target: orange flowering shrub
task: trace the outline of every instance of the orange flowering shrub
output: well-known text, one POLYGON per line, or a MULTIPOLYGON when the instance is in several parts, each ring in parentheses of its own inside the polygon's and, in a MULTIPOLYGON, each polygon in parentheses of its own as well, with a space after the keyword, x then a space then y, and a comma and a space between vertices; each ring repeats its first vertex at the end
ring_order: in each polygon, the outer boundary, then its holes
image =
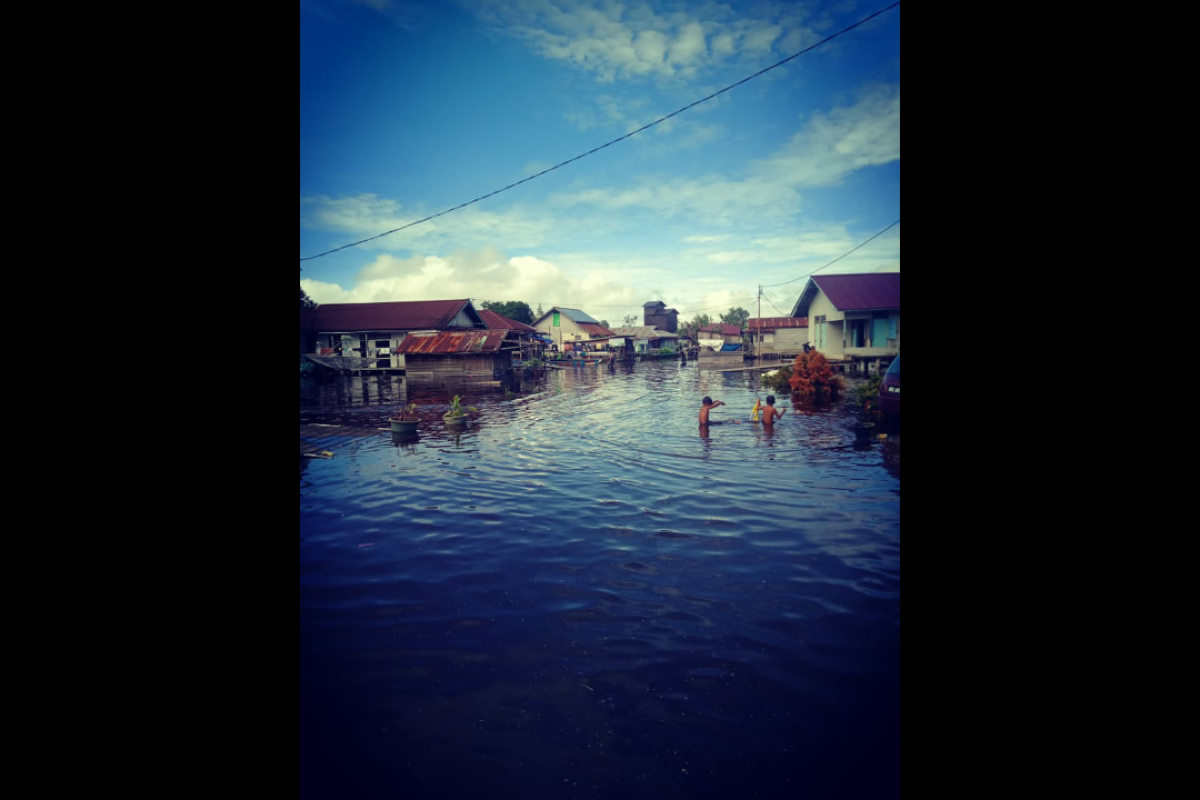
POLYGON ((819 351, 814 350, 808 353, 798 354, 792 366, 791 375, 788 381, 795 399, 819 402, 830 399, 836 399, 838 391, 845 387, 841 377, 834 375, 832 367, 827 360, 819 351))

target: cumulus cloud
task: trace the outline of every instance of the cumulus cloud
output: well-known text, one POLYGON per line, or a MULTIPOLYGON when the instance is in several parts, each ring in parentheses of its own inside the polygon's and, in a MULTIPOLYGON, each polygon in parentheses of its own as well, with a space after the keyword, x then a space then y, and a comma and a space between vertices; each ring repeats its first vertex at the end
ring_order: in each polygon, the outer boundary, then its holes
POLYGON ((757 165, 756 174, 789 181, 800 186, 828 186, 837 184, 849 173, 859 168, 889 163, 900 159, 900 90, 898 85, 876 85, 862 92, 853 105, 836 108, 828 113, 814 113, 808 122, 779 152, 757 165))
POLYGON ((568 270, 549 260, 531 256, 508 257, 493 246, 477 250, 461 250, 445 256, 424 255, 402 258, 382 253, 361 269, 350 287, 304 278, 300 280, 301 287, 318 303, 376 302, 436 299, 465 296, 480 300, 523 300, 536 309, 538 303, 581 308, 597 318, 617 319, 639 307, 646 300, 641 289, 613 277, 601 262, 588 264, 576 259, 568 270))
POLYGON ((565 61, 594 74, 600 82, 643 77, 692 79, 703 69, 730 58, 754 63, 782 52, 778 47, 816 39, 809 14, 786 2, 764 2, 754 5, 754 17, 744 17, 744 11, 725 3, 675 0, 627 5, 610 1, 576 0, 470 0, 467 7, 498 30, 528 41, 535 52, 547 58, 565 61))

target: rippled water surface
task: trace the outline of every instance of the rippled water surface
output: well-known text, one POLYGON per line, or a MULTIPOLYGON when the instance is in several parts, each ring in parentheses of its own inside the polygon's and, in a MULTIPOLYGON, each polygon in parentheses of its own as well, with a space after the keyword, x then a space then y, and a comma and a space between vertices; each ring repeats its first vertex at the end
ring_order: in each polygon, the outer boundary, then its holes
POLYGON ((450 391, 409 389, 400 378, 302 391, 301 420, 383 427, 388 402, 417 402, 426 416, 414 441, 383 432, 350 440, 329 460, 300 458, 301 784, 305 797, 887 797, 899 794, 899 436, 856 448, 845 406, 785 416, 770 433, 748 422, 759 379, 652 361, 617 371, 582 369, 554 372, 517 394, 477 389, 464 398, 480 412, 467 430, 454 434, 437 418, 450 391), (745 421, 698 429, 697 414, 705 394, 726 402, 712 418, 745 421))

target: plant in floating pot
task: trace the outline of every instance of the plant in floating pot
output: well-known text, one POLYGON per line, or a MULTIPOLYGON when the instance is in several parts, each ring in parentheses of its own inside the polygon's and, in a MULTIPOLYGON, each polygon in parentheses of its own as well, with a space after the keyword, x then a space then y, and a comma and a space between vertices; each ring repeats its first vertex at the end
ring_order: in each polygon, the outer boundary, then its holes
POLYGON ((452 400, 448 412, 442 416, 447 425, 456 426, 465 426, 468 420, 467 413, 477 411, 475 407, 462 406, 460 396, 455 395, 452 400))
POLYGON ((418 419, 415 404, 410 404, 389 416, 389 421, 391 425, 391 431, 399 433, 408 433, 417 431, 418 419))

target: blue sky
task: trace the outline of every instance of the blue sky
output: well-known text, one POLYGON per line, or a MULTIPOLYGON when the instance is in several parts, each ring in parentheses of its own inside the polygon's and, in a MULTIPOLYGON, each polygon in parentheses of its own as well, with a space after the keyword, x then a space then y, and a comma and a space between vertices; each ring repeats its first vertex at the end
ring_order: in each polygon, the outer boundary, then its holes
MULTIPOLYGON (((899 6, 786 64, 614 145, 480 202, 390 235, 300 263, 301 286, 319 303, 464 298, 574 307, 616 325, 654 299, 679 310, 681 321, 741 306, 758 315, 757 287, 763 286, 762 316, 788 314, 808 275, 900 219, 899 6)), ((761 70, 890 5, 892 0, 869 2, 605 2, 601 0, 474 0, 410 3, 397 0, 301 0, 300 259, 379 234, 487 194, 615 139, 761 70)), ((899 224, 828 269, 825 273, 899 271, 899 224)))

